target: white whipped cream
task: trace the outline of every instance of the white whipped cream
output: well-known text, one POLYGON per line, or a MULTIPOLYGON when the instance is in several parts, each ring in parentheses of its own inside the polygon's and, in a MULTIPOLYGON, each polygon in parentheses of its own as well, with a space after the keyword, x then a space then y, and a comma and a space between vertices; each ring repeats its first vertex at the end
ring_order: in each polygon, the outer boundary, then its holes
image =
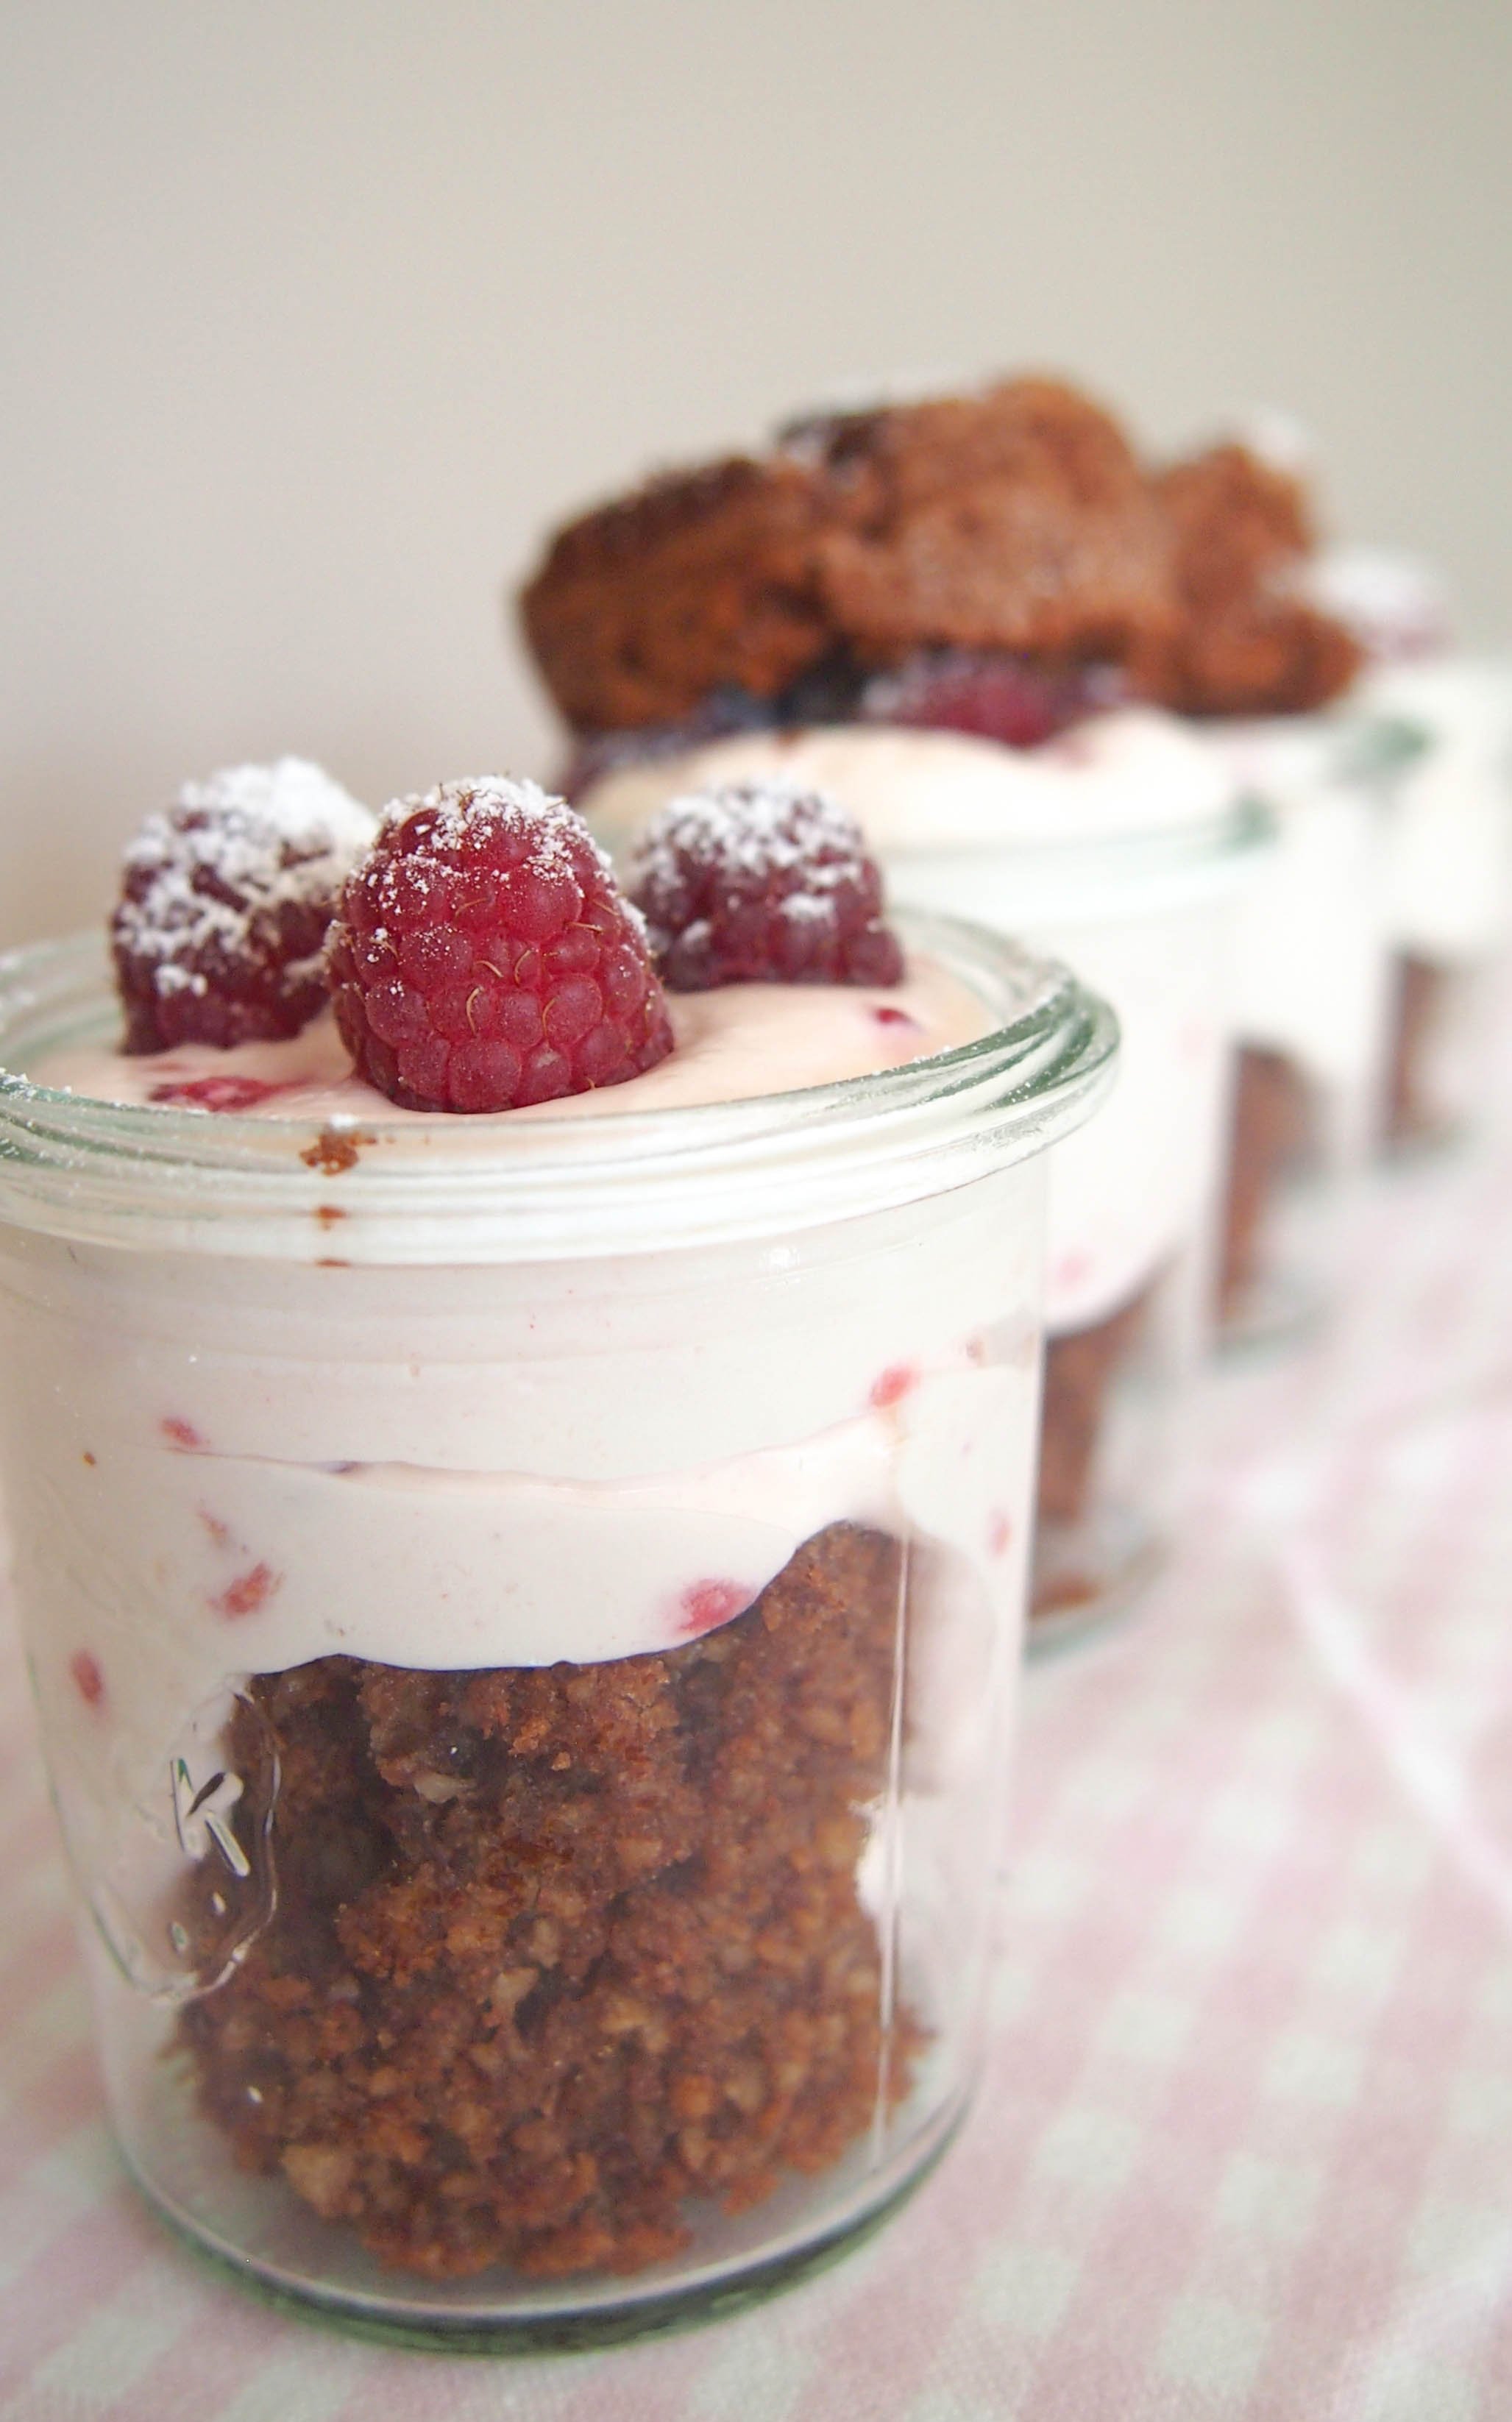
POLYGON ((1318 1109, 1338 1151, 1349 1157, 1362 1148, 1373 1124, 1386 1027, 1389 971, 1386 923, 1384 812, 1378 790, 1356 769, 1362 757, 1347 711, 1326 715, 1215 722, 1203 728, 1206 743, 1241 789, 1266 802, 1275 823, 1277 841, 1242 902, 1235 940, 1234 1001, 1238 1032, 1245 1042, 1287 1055, 1318 1090, 1318 1109))
POLYGON ((649 1258, 595 1268, 488 1272, 483 1288, 459 1285, 459 1273, 273 1266, 247 1276, 249 1301, 215 1301, 243 1272, 162 1265, 141 1268, 130 1308, 109 1255, 33 1242, 26 1254, 40 1295, 8 1315, 8 1349, 46 1359, 52 1381, 40 1420, 15 1407, 8 1444, 19 1596, 46 1618, 34 1645, 51 1711, 81 1747, 107 1745, 140 1783, 157 1769, 171 1725, 239 1671, 277 1671, 330 1652, 436 1669, 604 1659, 674 1645, 741 1611, 815 1530, 845 1518, 936 1538, 995 1589, 1019 1569, 1035 1397, 1032 1248, 1004 1250, 1002 1203, 992 1200, 888 1215, 826 1237, 805 1266, 769 1269, 770 1251, 697 1253, 685 1273, 649 1258), (99 1707, 78 1696, 72 1661, 91 1658, 104 1686, 99 1707))
MULTIPOLYGON (((165 1773, 188 1738, 209 1759, 237 1679, 339 1652, 429 1670, 606 1659, 674 1646, 741 1612, 816 1531, 844 1518, 877 1524, 910 1542, 944 1609, 969 1600, 1006 1628, 1022 1598, 1037 1420, 1042 1164, 1029 1161, 926 1200, 747 1242, 477 1267, 352 1266, 318 1259, 339 1230, 300 1261, 134 1252, 8 1230, 0 1236, 0 1344, 9 1369, 47 1375, 45 1387, 0 1391, 16 1581, 72 1853, 98 1910, 119 1902, 133 1861, 122 1809, 171 1848, 165 1773)), ((623 1088, 500 1117, 512 1123, 665 1104, 681 1056, 685 1100, 718 1098, 727 1084, 789 1088, 928 1054, 992 1024, 979 998, 939 969, 918 965, 895 992, 754 986, 674 1000, 684 1050, 623 1088), (915 1018, 912 1030, 869 1016, 869 1003, 915 1018)), ((100 1098, 141 1099, 165 1073, 300 1077, 312 1090, 268 1096, 265 1115, 323 1116, 323 1086, 350 1109, 319 1026, 291 1043, 125 1061, 113 1053, 39 1060, 34 1079, 87 1078, 100 1098)), ((410 1118, 385 1102, 382 1115, 438 1149, 479 1121, 410 1118)), ((129 1966, 146 1921, 103 1920, 129 1966)))
POLYGON ((646 822, 668 798, 689 789, 780 776, 830 792, 860 821, 897 901, 972 918, 1066 961, 1117 1010, 1123 1038, 1117 1087, 1095 1119, 1051 1152, 1047 1321, 1053 1334, 1078 1329, 1109 1315, 1198 1236, 1216 1191, 1221 1155, 1228 1031, 1226 947, 1232 850, 1180 866, 1142 864, 1103 846, 1221 827, 1236 787, 1224 764, 1189 728, 1155 710, 1126 709, 1097 717, 1031 751, 952 732, 857 726, 741 736, 607 777, 584 801, 585 812, 618 860, 626 862, 646 822))
POLYGON ((1176 720, 1154 709, 1126 708, 1095 717, 1038 747, 1021 750, 969 734, 882 726, 841 726, 739 734, 677 755, 622 768, 593 785, 584 810, 618 862, 656 809, 678 792, 780 776, 834 795, 860 818, 873 849, 880 853, 1063 841, 1176 828, 1222 812, 1226 794, 1203 748, 1176 720))
MULTIPOLYGON (((848 1078, 954 1048, 987 1030, 990 1022, 977 995, 934 962, 916 957, 899 986, 748 985, 667 996, 676 1048, 654 1067, 627 1083, 510 1110, 468 1116, 463 1124, 476 1136, 489 1127, 749 1099, 848 1078)), ((193 1089, 246 1083, 249 1096, 234 1106, 242 1116, 317 1122, 371 1119, 402 1130, 418 1124, 420 1114, 401 1110, 354 1072, 328 1010, 291 1040, 254 1042, 227 1049, 191 1045, 150 1055, 125 1056, 107 1043, 54 1050, 26 1070, 34 1081, 94 1099, 124 1104, 201 1108, 193 1089)), ((434 1136, 453 1124, 449 1114, 436 1113, 419 1130, 434 1136)))

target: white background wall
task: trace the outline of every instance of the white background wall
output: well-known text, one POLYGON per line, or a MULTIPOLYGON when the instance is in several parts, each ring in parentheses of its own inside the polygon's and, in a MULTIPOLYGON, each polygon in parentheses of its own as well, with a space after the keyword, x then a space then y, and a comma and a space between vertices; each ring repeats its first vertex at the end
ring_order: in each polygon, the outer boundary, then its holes
POLYGON ((653 466, 751 440, 790 409, 886 374, 1063 367, 1120 405, 1147 442, 1172 445, 1252 400, 1285 403, 1315 432, 1333 527, 1428 550, 1453 577, 1473 635, 1512 630, 1511 8, 1498 0, 14 0, 0 8, 0 942, 87 921, 110 896, 119 841, 188 774, 287 749, 315 755, 371 802, 448 774, 550 763, 552 727, 500 609, 550 523, 653 466))

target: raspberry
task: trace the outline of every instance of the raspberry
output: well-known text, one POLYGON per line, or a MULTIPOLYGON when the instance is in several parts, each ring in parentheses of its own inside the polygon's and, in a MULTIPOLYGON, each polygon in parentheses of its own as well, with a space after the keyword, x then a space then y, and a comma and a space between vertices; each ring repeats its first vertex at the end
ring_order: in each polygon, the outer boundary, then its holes
POLYGON ((637 853, 633 896, 644 914, 664 981, 675 991, 695 991, 740 982, 896 983, 903 975, 903 954, 895 936, 881 920, 882 881, 855 820, 830 797, 775 781, 684 795, 669 802, 649 826, 637 853))
POLYGON ((373 819, 315 765, 287 758, 270 767, 240 766, 183 788, 174 808, 149 819, 126 854, 122 896, 112 916, 111 943, 125 1016, 124 1050, 148 1054, 191 1042, 222 1046, 294 1035, 324 1003, 323 942, 342 876, 374 832, 373 819))
POLYGON ((1094 711, 1116 702, 1121 684, 1114 668, 1092 665, 1055 671, 1005 653, 937 650, 918 653, 894 672, 873 677, 863 692, 858 714, 862 721, 961 731, 1022 748, 1039 747, 1094 711))
POLYGON ((402 1108, 465 1112, 501 1110, 622 1082, 655 1065, 672 1047, 671 1028, 639 920, 618 890, 609 864, 575 811, 530 782, 487 778, 447 785, 391 806, 371 851, 346 881, 326 954, 337 1023, 361 1074, 402 1108))

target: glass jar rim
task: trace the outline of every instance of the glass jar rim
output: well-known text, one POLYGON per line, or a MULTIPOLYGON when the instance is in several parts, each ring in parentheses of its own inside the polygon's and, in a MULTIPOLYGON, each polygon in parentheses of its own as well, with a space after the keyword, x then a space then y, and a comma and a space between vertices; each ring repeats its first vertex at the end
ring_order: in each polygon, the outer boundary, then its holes
MULTIPOLYGON (((899 911, 894 918, 910 950, 931 954, 978 994, 998 1022, 984 1035, 938 1054, 836 1082, 731 1102, 620 1110, 511 1124, 444 1114, 259 1119, 160 1106, 115 1105, 0 1073, 0 1221, 80 1243, 240 1257, 371 1264, 506 1263, 613 1255, 766 1237, 926 1198, 1037 1153, 1086 1118, 1110 1080, 1119 1034, 1113 1013, 1063 967, 960 919, 899 911)), ((114 1009, 101 939, 89 934, 0 957, 0 1062, 102 1030, 114 1009)))
POLYGON ((951 907, 958 897, 1006 902, 1001 921, 1014 923, 1034 942, 1042 931, 1146 920, 1184 907, 1223 903, 1250 879, 1278 839, 1278 821, 1271 803, 1252 791, 1238 791, 1218 814, 1169 826, 1057 837, 925 844, 881 853, 896 896, 932 906, 951 907))
POLYGON ((1274 840, 1274 819, 1264 797, 1237 785, 1221 809, 1210 814, 1164 824, 1060 834, 1035 832, 959 841, 921 839, 905 845, 890 843, 880 852, 887 865, 900 868, 916 859, 981 859, 1021 866, 1028 880, 1071 890, 1081 884, 1110 885, 1144 878, 1161 882, 1175 877, 1221 888, 1274 840))

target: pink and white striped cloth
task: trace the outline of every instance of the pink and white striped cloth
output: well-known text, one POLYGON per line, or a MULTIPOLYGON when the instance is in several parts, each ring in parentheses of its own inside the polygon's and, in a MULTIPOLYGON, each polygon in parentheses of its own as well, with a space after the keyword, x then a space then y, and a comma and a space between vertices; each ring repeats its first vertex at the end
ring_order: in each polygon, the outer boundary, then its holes
POLYGON ((1138 1622, 1029 1675, 1012 1864, 1001 1886, 989 2073, 975 2118, 937 2176, 874 2242, 828 2273, 745 2317, 640 2348, 512 2361, 396 2354, 274 2312, 197 2266, 134 2199, 105 2130, 62 1876, 9 1621, 0 1622, 0 2417, 15 2422, 1500 2422, 1512 2412, 1512 1115, 1460 1157, 1377 1178, 1360 1206, 1350 1301, 1309 1349, 1211 1378, 1189 1546, 1138 1622))

